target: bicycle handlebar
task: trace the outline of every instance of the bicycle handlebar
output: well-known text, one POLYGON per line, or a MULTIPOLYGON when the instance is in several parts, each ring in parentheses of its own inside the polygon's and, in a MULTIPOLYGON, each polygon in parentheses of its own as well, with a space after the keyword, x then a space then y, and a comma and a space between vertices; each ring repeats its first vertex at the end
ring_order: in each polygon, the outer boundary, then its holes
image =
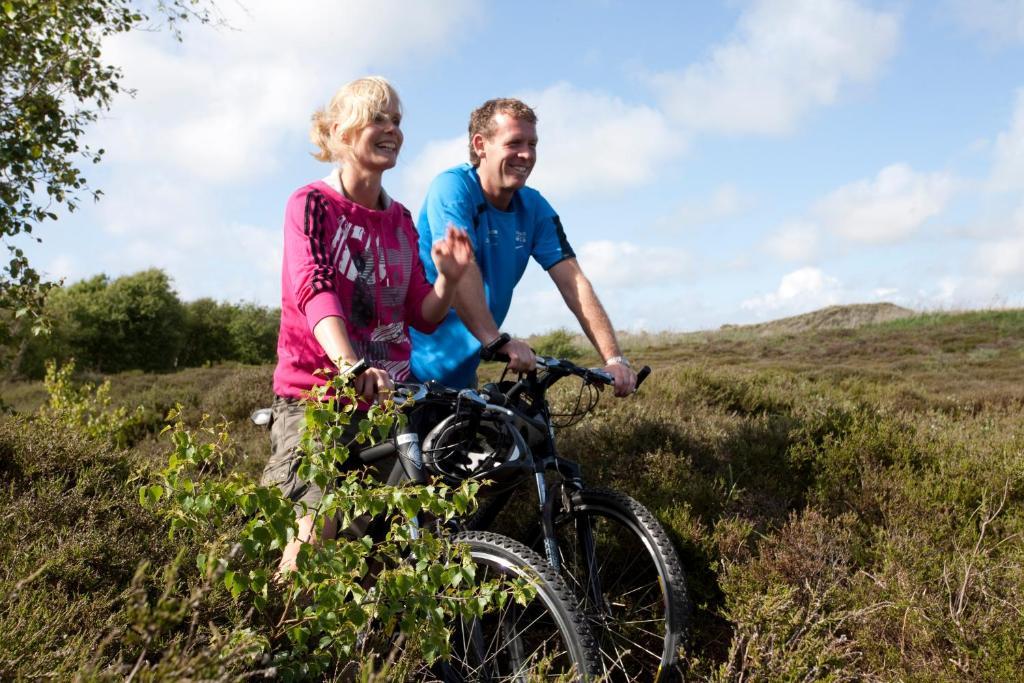
MULTIPOLYGON (((600 368, 585 368, 565 359, 535 355, 535 363, 549 372, 561 376, 576 375, 582 378, 590 384, 612 385, 615 381, 611 374, 600 368)), ((507 363, 511 360, 507 354, 495 351, 489 351, 486 355, 482 349, 481 356, 484 360, 491 360, 507 363)), ((644 365, 636 374, 635 392, 639 390, 641 384, 645 381, 652 371, 650 366, 644 365)))

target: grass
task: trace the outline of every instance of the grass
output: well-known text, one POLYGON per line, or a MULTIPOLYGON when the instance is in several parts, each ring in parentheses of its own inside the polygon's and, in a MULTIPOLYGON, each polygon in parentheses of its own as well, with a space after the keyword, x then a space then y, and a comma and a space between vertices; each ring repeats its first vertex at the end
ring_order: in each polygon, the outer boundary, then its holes
MULTIPOLYGON (((682 554, 697 612, 686 656, 691 680, 820 680, 1013 681, 1024 663, 1024 403, 1024 310, 921 314, 862 327, 772 332, 739 328, 714 333, 639 336, 626 340, 629 355, 656 370, 637 397, 622 402, 606 396, 591 417, 559 434, 562 451, 583 461, 588 482, 623 489, 648 505, 667 526, 682 554)), ((0 678, 72 677, 123 678, 134 664, 147 678, 223 677, 231 669, 209 654, 218 632, 243 619, 221 590, 210 595, 196 629, 168 618, 148 642, 136 635, 141 594, 154 605, 170 580, 173 595, 186 595, 197 573, 173 562, 181 550, 137 503, 133 482, 160 463, 168 448, 157 436, 162 411, 180 401, 193 421, 204 412, 229 418, 240 449, 235 468, 256 477, 268 453, 267 434, 245 424, 248 411, 270 401, 269 367, 222 366, 162 375, 127 374, 111 377, 114 402, 147 406, 148 433, 123 452, 81 439, 62 426, 10 416, 0 425, 0 678), (150 563, 140 579, 134 572, 141 562, 150 563)), ((45 398, 39 384, 0 384, 4 400, 26 414, 45 398)))

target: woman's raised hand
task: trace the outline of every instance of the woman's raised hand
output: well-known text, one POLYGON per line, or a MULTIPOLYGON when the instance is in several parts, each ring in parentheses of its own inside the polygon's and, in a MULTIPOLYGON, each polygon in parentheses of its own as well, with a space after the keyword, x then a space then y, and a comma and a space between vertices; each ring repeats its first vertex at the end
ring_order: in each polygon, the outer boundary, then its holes
POLYGON ((472 244, 466 232, 449 224, 444 238, 434 242, 431 251, 432 259, 439 273, 454 282, 458 281, 474 258, 474 254, 472 244))

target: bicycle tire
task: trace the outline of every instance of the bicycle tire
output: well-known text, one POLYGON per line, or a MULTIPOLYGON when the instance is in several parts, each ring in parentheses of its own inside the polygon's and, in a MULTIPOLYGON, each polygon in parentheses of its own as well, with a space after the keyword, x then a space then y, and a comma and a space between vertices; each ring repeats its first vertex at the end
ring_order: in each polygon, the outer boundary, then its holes
POLYGON ((562 680, 568 675, 583 681, 598 676, 600 669, 595 640, 574 596, 564 581, 543 559, 520 542, 495 533, 474 531, 455 534, 451 541, 467 546, 477 568, 477 578, 481 580, 502 576, 527 579, 537 592, 525 607, 509 599, 501 609, 485 615, 483 619, 454 623, 452 631, 452 657, 439 668, 444 681, 532 681, 550 678, 562 680))
MULTIPOLYGON (((683 569, 677 553, 663 528, 650 511, 630 496, 608 489, 588 488, 571 493, 570 510, 559 507, 554 519, 562 566, 562 576, 582 601, 581 606, 598 641, 603 671, 609 680, 644 680, 665 681, 680 673, 677 667, 679 651, 686 639, 690 618, 690 606, 683 569), (595 549, 594 558, 600 582, 600 598, 595 598, 590 587, 588 566, 582 546, 580 529, 585 523, 591 529, 595 549)), ((533 547, 543 547, 543 537, 533 547)))

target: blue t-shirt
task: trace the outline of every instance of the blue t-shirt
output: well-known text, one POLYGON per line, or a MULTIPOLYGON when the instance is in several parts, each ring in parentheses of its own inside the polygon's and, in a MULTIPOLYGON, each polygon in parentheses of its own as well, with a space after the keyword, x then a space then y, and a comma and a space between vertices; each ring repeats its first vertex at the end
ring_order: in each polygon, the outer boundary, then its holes
MULTIPOLYGON (((498 210, 485 199, 475 167, 464 164, 441 173, 433 182, 427 194, 418 222, 420 256, 428 279, 433 282, 438 275, 429 252, 434 241, 443 238, 449 224, 467 231, 475 252, 476 261, 482 277, 486 302, 495 321, 500 327, 510 307, 514 287, 522 277, 531 256, 546 270, 575 255, 566 238, 558 217, 548 202, 534 189, 526 187, 516 192, 507 211, 498 210)), ((449 386, 468 387, 475 383, 481 343, 464 327, 453 308, 434 333, 427 335, 411 329, 412 351, 412 372, 420 381, 435 379, 449 386)))

